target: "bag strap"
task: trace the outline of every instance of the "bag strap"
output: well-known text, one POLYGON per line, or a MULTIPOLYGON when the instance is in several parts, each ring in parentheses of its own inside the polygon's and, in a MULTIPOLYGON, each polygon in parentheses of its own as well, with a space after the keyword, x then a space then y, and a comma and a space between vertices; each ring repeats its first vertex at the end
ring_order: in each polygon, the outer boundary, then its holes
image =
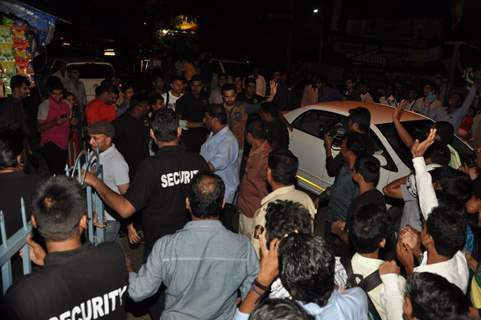
POLYGON ((370 274, 366 277, 362 279, 358 286, 361 287, 364 291, 368 292, 372 290, 383 283, 382 282, 378 269, 370 274))

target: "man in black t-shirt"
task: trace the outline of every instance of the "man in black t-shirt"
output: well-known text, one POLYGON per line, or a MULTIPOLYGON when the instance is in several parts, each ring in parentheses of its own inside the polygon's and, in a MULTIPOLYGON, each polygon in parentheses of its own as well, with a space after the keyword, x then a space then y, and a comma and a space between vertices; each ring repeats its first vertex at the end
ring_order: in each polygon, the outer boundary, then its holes
POLYGON ((356 161, 352 171, 352 179, 359 187, 359 195, 353 199, 348 209, 346 221, 339 220, 333 223, 331 227, 332 232, 340 237, 344 242, 348 242, 348 236, 346 226, 352 218, 352 215, 356 213, 362 207, 369 205, 373 205, 379 208, 383 208, 385 211, 386 205, 384 196, 380 191, 376 189, 380 174, 380 165, 379 160, 372 156, 364 156, 358 158, 356 161))
POLYGON ((37 189, 32 202, 32 222, 46 242, 47 252, 30 238, 26 241, 30 247, 30 256, 33 262, 43 267, 24 277, 7 291, 0 313, 4 319, 40 320, 47 319, 126 319, 125 300, 128 283, 128 274, 123 253, 119 245, 115 243, 104 243, 96 247, 81 244, 81 237, 88 223, 85 214, 85 194, 78 182, 64 176, 56 176, 49 179, 37 189))
POLYGON ((279 107, 273 102, 265 102, 261 105, 260 116, 262 120, 266 125, 267 131, 266 129, 267 140, 271 146, 272 151, 281 150, 287 150, 289 146, 289 130, 286 121, 281 117, 283 117, 280 113, 279 107))
POLYGON ((148 122, 146 116, 150 109, 150 105, 148 99, 142 96, 135 96, 131 99, 129 110, 113 122, 115 129, 115 134, 114 141, 115 146, 123 156, 129 166, 129 174, 131 180, 134 176, 138 166, 145 158, 149 157, 149 133, 148 122))
POLYGON ((109 189, 104 183, 92 174, 87 173, 85 182, 95 188, 107 205, 124 218, 131 216, 137 211, 142 210, 145 241, 145 251, 144 256, 148 256, 156 240, 165 235, 173 233, 182 228, 188 220, 188 216, 185 206, 185 200, 191 180, 198 172, 208 170, 207 164, 201 156, 186 151, 184 147, 178 146, 181 134, 177 117, 173 111, 167 109, 158 111, 151 124, 152 128, 150 134, 160 149, 155 156, 145 159, 139 166, 127 193, 122 196, 109 189))
POLYGON ((176 112, 180 117, 181 120, 187 121, 187 128, 184 128, 181 137, 181 141, 188 151, 199 153, 202 145, 205 141, 208 133, 208 130, 204 128, 203 119, 205 113, 208 105, 208 98, 203 94, 204 85, 200 76, 195 74, 190 82, 191 92, 185 94, 176 101, 176 112))

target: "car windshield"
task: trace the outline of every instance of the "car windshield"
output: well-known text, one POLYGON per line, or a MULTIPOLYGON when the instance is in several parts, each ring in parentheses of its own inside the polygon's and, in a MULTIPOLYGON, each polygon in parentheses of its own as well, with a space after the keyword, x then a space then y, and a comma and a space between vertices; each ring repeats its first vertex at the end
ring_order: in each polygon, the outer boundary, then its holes
POLYGON ((85 79, 108 79, 113 77, 114 73, 113 67, 107 64, 91 63, 85 63, 81 64, 72 64, 68 65, 67 70, 69 71, 73 69, 78 69, 80 76, 80 78, 85 79))
MULTIPOLYGON (((406 166, 412 168, 412 156, 410 150, 404 145, 396 131, 394 124, 390 123, 378 124, 377 127, 381 131, 392 147, 397 153, 406 166)), ((414 139, 418 139, 421 141, 425 138, 428 131, 432 126, 433 122, 429 120, 420 120, 414 121, 401 122, 405 128, 411 135, 414 139)), ((464 163, 472 164, 475 158, 474 152, 465 144, 459 138, 455 137, 452 145, 458 152, 463 162, 464 163)))

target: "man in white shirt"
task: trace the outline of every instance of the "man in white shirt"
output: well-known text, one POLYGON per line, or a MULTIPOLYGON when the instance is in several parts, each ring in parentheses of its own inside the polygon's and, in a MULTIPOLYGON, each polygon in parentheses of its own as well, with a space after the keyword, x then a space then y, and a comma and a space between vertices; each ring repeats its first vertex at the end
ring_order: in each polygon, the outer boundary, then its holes
MULTIPOLYGON (((306 193, 295 188, 297 169, 298 171, 298 160, 290 150, 279 150, 270 153, 268 161, 267 180, 273 191, 261 200, 261 206, 254 215, 254 224, 255 228, 260 228, 256 226, 260 226, 265 227, 267 208, 270 203, 279 200, 288 200, 300 203, 302 205, 308 210, 312 218, 314 219, 316 213, 316 209, 311 199, 306 193)), ((254 235, 250 234, 251 242, 259 255, 259 240, 254 238, 254 235)))
POLYGON ((185 79, 180 76, 176 76, 171 79, 170 88, 170 90, 162 95, 165 104, 168 108, 174 110, 174 112, 176 108, 176 104, 177 100, 183 96, 185 88, 185 79))
MULTIPOLYGON (((99 154, 100 166, 102 164, 103 180, 106 185, 115 192, 119 194, 123 194, 127 192, 129 185, 129 168, 127 163, 124 158, 112 142, 115 135, 115 128, 108 122, 101 121, 92 124, 88 128, 88 133, 90 137, 89 143, 93 150, 97 150, 101 153, 99 154)), ((106 211, 105 214, 105 233, 104 235, 105 241, 117 241, 121 223, 106 211)))
MULTIPOLYGON (((357 212, 353 212, 348 223, 348 228, 350 241, 356 252, 351 260, 352 272, 355 275, 360 275, 365 279, 374 273, 379 271, 384 262, 379 256, 379 250, 385 247, 388 233, 388 222, 386 218, 386 210, 375 205, 371 204, 359 208, 357 212)), ((380 277, 379 285, 370 290, 365 288, 367 294, 380 318, 383 320, 402 319, 402 297, 396 297, 392 300, 386 298, 384 294, 386 290, 385 286, 381 281, 387 277, 392 277, 391 281, 398 284, 402 287, 405 285, 405 279, 401 276, 397 274, 387 275, 381 274, 380 277)), ((358 285, 360 283, 359 279, 355 278, 358 285)), ((374 313, 374 310, 369 311, 374 313)))

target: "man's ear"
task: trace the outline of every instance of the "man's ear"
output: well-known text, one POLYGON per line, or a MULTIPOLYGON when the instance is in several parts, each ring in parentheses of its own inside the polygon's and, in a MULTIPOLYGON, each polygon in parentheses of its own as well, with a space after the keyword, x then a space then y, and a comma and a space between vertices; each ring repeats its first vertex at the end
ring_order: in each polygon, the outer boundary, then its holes
POLYGON ((38 227, 36 219, 34 215, 32 213, 31 218, 31 223, 33 227, 33 228, 37 229, 38 227))
POLYGON ((79 223, 79 227, 81 230, 82 233, 87 227, 87 217, 84 213, 81 218, 79 223))
POLYGON ((381 248, 385 248, 386 243, 386 239, 384 238, 380 241, 379 246, 381 248))
POLYGON ((185 201, 186 209, 189 211, 191 211, 190 201, 189 198, 186 197, 185 201))

